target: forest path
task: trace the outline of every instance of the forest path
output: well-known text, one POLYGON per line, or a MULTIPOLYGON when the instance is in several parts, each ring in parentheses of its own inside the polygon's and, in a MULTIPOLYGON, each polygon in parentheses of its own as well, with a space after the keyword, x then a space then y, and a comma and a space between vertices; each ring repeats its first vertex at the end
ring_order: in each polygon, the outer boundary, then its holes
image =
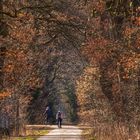
POLYGON ((36 140, 81 140, 82 130, 76 126, 68 126, 64 125, 66 126, 62 126, 62 128, 57 128, 57 126, 53 127, 54 129, 55 130, 51 130, 47 135, 43 136, 42 136, 36 140))

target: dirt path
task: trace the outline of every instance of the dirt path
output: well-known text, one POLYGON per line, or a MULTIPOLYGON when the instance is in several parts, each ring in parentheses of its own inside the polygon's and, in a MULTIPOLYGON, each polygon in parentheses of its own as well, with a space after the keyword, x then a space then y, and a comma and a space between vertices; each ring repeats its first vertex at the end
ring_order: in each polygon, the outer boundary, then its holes
POLYGON ((45 136, 43 136, 37 139, 38 140, 81 140, 82 129, 81 131, 78 127, 74 126, 64 126, 61 128, 57 128, 57 126, 56 126, 52 128, 54 128, 54 130, 52 130, 45 136))

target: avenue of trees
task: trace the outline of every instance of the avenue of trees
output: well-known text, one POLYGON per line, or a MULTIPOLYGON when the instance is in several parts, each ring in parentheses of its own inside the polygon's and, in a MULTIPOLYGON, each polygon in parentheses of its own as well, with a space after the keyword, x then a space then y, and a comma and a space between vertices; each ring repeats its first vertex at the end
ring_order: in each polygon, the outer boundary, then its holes
MULTIPOLYGON (((0 131, 2 133, 4 120, 8 122, 8 129, 11 135, 17 136, 21 135, 25 135, 25 128, 26 124, 44 124, 44 118, 43 113, 47 104, 51 106, 55 117, 55 112, 60 108, 65 114, 66 118, 66 122, 73 122, 93 126, 90 135, 99 140, 122 140, 131 139, 136 140, 140 138, 140 49, 140 0, 34 0, 0 0, 0 131)), ((4 134, 0 133, 0 137, 4 134)))

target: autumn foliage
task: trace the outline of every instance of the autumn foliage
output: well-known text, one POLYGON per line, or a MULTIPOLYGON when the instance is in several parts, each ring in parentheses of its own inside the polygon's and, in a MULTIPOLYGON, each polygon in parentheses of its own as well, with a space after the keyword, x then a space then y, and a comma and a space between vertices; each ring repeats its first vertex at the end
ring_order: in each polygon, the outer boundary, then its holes
POLYGON ((48 103, 52 105, 54 112, 61 106, 66 113, 67 120, 74 120, 85 125, 89 125, 93 128, 90 133, 92 138, 110 140, 123 140, 130 139, 139 140, 139 136, 140 111, 140 34, 139 25, 140 27, 140 8, 138 0, 77 0, 71 0, 51 1, 53 0, 22 1, 2 0, 0 3, 0 115, 7 111, 11 120, 9 128, 12 135, 25 135, 25 125, 30 123, 35 124, 37 123, 44 124, 44 120, 43 111, 48 103))
POLYGON ((139 37, 140 37, 138 25, 138 11, 139 7, 136 2, 128 1, 124 4, 123 1, 93 1, 95 2, 89 1, 85 4, 89 8, 88 10, 91 15, 88 22, 89 28, 86 33, 88 38, 81 49, 82 53, 88 61, 91 68, 86 67, 85 70, 78 80, 77 83, 77 94, 79 109, 79 116, 83 123, 91 125, 95 128, 92 133, 95 138, 100 139, 117 140, 124 139, 136 139, 139 137, 138 132, 139 118, 138 120, 139 112, 139 87, 140 89, 139 80, 139 65, 140 61, 139 48, 139 37), (135 125, 135 133, 132 129, 131 134, 130 134, 127 129, 131 129, 135 125), (113 134, 118 136, 115 139, 113 136, 113 134), (106 132, 105 129, 110 129, 110 131, 106 132), (125 132, 123 134, 122 130, 123 128, 125 132), (123 138, 119 137, 121 134, 123 138), (99 83, 96 86, 95 83, 99 83), (127 127, 129 122, 129 128, 127 127), (124 7, 127 5, 129 7, 124 7), (87 70, 90 69, 90 72, 87 70), (96 70, 96 72, 92 70, 96 70))

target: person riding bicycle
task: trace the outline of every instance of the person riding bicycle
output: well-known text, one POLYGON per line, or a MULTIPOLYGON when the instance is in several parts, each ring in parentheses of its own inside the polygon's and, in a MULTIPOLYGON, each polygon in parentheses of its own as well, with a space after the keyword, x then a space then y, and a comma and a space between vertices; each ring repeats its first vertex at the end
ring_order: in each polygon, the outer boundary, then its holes
POLYGON ((52 115, 52 114, 51 110, 49 106, 47 106, 45 112, 44 113, 47 125, 49 122, 50 124, 50 119, 52 115))
POLYGON ((56 117, 57 123, 59 128, 61 128, 62 124, 62 118, 63 120, 62 113, 61 111, 58 111, 56 115, 56 117))

